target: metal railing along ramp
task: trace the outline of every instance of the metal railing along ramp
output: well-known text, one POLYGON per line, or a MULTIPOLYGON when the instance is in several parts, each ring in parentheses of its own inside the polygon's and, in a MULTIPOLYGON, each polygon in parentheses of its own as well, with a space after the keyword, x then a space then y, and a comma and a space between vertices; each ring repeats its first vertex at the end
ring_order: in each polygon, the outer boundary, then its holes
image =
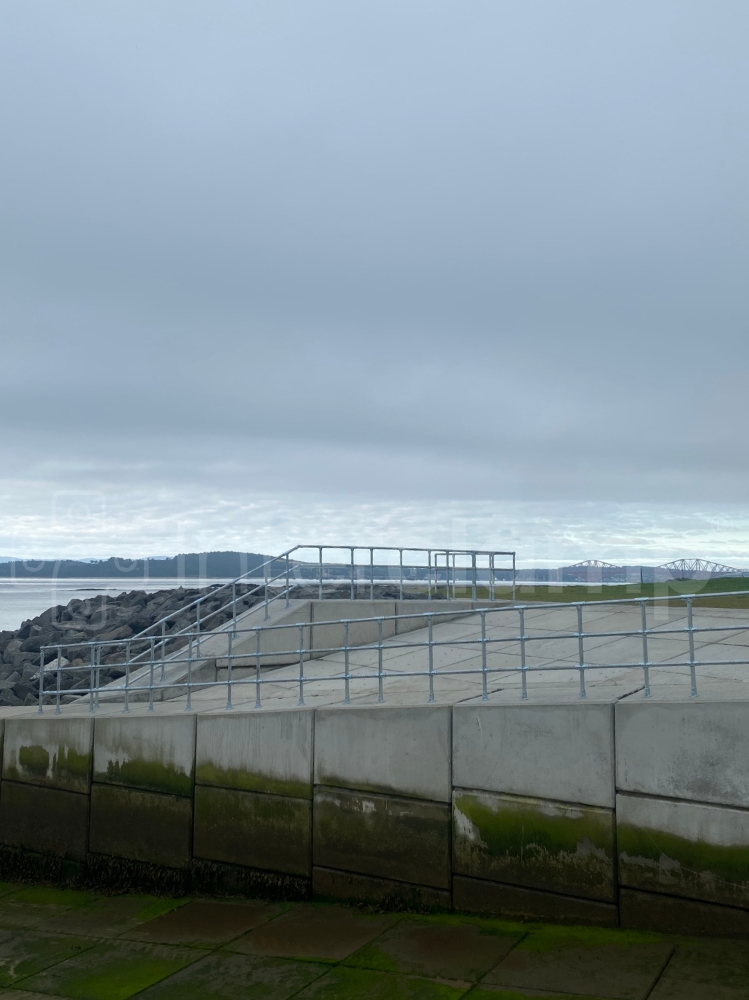
POLYGON ((296 546, 227 583, 216 587, 125 640, 94 640, 88 643, 58 644, 40 650, 40 704, 53 680, 57 700, 80 694, 79 688, 62 685, 64 676, 89 674, 87 689, 108 690, 113 696, 125 685, 141 686, 156 670, 161 684, 181 681, 180 672, 193 674, 220 656, 237 657, 249 629, 257 629, 258 605, 262 608, 262 625, 271 626, 280 618, 294 617, 295 600, 315 598, 320 601, 338 598, 373 601, 379 598, 454 601, 483 594, 493 601, 500 593, 507 599, 514 599, 516 591, 516 559, 513 551, 315 544, 296 546), (126 677, 124 681, 101 685, 102 668, 121 664, 126 677), (89 661, 84 668, 63 663, 67 650, 86 648, 89 661))
MULTIPOLYGON (((567 694, 587 698, 589 682, 625 680, 649 698, 654 685, 681 682, 692 698, 699 696, 699 678, 712 682, 749 679, 749 615, 744 608, 713 607, 717 600, 736 598, 749 602, 749 590, 716 595, 708 594, 588 602, 482 606, 435 609, 433 602, 395 613, 278 622, 262 620, 264 609, 256 609, 256 623, 238 621, 235 628, 222 634, 227 652, 217 658, 216 673, 206 680, 197 668, 205 659, 205 647, 199 655, 197 643, 213 641, 219 633, 188 633, 188 645, 170 661, 182 669, 181 680, 164 674, 164 660, 154 657, 146 663, 125 663, 125 675, 115 696, 128 712, 131 700, 147 699, 150 709, 159 698, 184 699, 184 708, 231 708, 240 703, 261 709, 272 692, 274 705, 304 704, 317 693, 330 704, 366 699, 382 703, 390 699, 413 704, 445 698, 455 701, 476 697, 487 700, 500 689, 527 701, 542 683, 564 685, 567 694)), ((97 685, 95 668, 56 666, 54 660, 43 671, 52 683, 40 679, 39 712, 49 703, 61 710, 60 676, 71 669, 80 671, 74 694, 87 698, 90 710, 95 711, 103 696, 110 700, 115 692, 97 685)))

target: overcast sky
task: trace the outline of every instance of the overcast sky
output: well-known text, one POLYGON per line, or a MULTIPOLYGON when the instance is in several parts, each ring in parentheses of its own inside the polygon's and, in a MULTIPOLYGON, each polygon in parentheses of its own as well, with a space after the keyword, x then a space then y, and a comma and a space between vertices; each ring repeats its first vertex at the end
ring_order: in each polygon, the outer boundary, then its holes
MULTIPOLYGON (((170 552, 178 510, 204 510, 202 525, 182 538, 189 549, 209 536, 235 548, 281 543, 324 496, 341 512, 323 530, 375 541, 416 530, 398 511, 429 508, 435 543, 444 543, 462 506, 550 504, 601 511, 623 503, 640 510, 724 511, 733 525, 749 510, 749 61, 747 0, 650 0, 646 2, 351 0, 154 0, 0 0, 0 421, 0 550, 16 545, 39 552, 40 525, 47 516, 46 552, 61 551, 48 515, 62 489, 117 497, 111 531, 91 554, 106 554, 127 537, 128 551, 170 552), (285 533, 267 534, 273 505, 288 511, 285 533), (390 520, 345 517, 371 500, 390 520), (239 503, 228 536, 218 522, 239 503), (253 516, 239 501, 263 497, 253 516)), ((744 528, 734 547, 749 554, 744 528)))

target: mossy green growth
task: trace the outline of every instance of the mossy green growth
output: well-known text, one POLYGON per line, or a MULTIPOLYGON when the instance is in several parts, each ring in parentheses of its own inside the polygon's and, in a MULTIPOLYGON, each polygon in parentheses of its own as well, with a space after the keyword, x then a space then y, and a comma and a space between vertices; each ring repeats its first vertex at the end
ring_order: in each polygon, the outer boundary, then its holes
POLYGON ((143 906, 135 914, 135 919, 141 922, 147 922, 166 913, 177 909, 191 902, 190 897, 176 898, 166 898, 143 896, 143 906))
POLYGON ((749 901, 749 845, 728 847, 685 838, 658 830, 621 824, 618 829, 618 839, 620 878, 623 884, 634 887, 669 892, 682 896, 735 905, 746 905, 749 901))
POLYGON ((235 789, 296 798, 312 799, 312 782, 278 779, 270 776, 235 768, 219 768, 212 764, 204 763, 199 765, 196 770, 196 783, 205 785, 230 789, 235 789))
POLYGON ((456 793, 454 804, 454 834, 453 847, 456 872, 476 877, 505 880, 553 890, 570 891, 606 900, 614 898, 614 820, 611 811, 589 807, 569 807, 548 802, 476 793, 456 793))
POLYGON ((22 983, 25 989, 83 1000, 124 1000, 180 970, 201 957, 201 951, 158 946, 125 944, 117 941, 98 945, 78 956, 29 978, 22 983))
POLYGON ((93 901, 98 897, 94 894, 70 889, 61 889, 44 886, 29 886, 15 892, 6 898, 9 902, 37 906, 56 906, 75 907, 93 901))
POLYGON ((396 976, 383 972, 356 969, 338 966, 305 990, 305 1000, 457 1000, 465 994, 465 987, 452 985, 423 978, 404 976, 396 976))
MULTIPOLYGON (((129 787, 166 793, 186 797, 191 796, 193 787, 192 776, 181 769, 154 761, 145 761, 132 759, 123 762, 112 760, 107 762, 106 776, 100 776, 104 781, 129 787)), ((97 773, 97 780, 101 779, 97 773)))
POLYGON ((90 757, 88 753, 80 754, 75 749, 63 745, 51 754, 46 747, 39 745, 22 745, 18 751, 18 767, 9 766, 9 776, 21 781, 30 779, 60 787, 88 788, 90 757))
POLYGON ((526 928, 527 934, 515 949, 540 954, 547 954, 567 948, 597 948, 614 946, 624 948, 648 944, 659 943, 664 940, 663 936, 655 933, 620 929, 612 929, 584 926, 535 925, 526 928))

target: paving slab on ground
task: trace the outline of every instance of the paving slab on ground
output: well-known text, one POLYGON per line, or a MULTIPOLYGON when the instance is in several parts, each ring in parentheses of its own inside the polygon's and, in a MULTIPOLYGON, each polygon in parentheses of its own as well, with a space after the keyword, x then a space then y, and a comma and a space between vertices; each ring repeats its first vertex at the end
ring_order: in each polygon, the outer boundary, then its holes
POLYGON ((188 900, 132 896, 105 897, 34 887, 3 887, 4 927, 0 932, 0 999, 42 1000, 43 996, 83 1000, 201 1000, 459 1000, 523 1000, 555 997, 565 1000, 749 1000, 749 950, 743 941, 680 938, 626 931, 511 923, 456 914, 371 913, 338 905, 271 903, 258 900, 188 900))

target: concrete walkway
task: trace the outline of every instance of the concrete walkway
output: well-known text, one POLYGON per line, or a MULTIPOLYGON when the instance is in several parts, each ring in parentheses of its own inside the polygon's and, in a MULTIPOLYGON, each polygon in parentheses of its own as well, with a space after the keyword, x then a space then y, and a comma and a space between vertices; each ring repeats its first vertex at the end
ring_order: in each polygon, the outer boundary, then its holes
POLYGON ((520 1000, 524 998, 591 998, 614 1000, 747 1000, 749 996, 749 951, 744 942, 684 939, 629 931, 510 923, 462 916, 377 913, 324 904, 267 902, 259 900, 191 900, 133 896, 103 897, 77 891, 5 885, 0 890, 0 996, 20 1000, 41 1000, 42 995, 80 1000, 126 1000, 136 994, 144 1000, 291 1000, 454 1000, 469 996, 478 1000, 520 1000))

